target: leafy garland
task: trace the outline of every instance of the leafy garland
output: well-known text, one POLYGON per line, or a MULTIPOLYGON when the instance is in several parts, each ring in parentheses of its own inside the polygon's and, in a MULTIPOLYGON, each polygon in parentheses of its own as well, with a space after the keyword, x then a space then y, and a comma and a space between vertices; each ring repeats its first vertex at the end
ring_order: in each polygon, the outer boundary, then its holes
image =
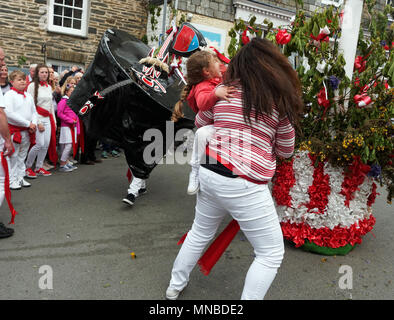
MULTIPOLYGON (((394 87, 394 68, 394 24, 388 27, 388 15, 394 16, 394 8, 387 5, 383 13, 373 10, 377 0, 366 0, 364 10, 369 18, 369 37, 365 37, 361 27, 352 83, 345 73, 345 59, 339 51, 339 40, 341 36, 341 21, 343 14, 342 9, 331 6, 316 12, 309 19, 302 10, 298 10, 290 26, 274 29, 272 22, 264 19, 264 29, 256 23, 256 17, 252 17, 248 22, 240 20, 235 22, 234 27, 228 32, 231 39, 228 51, 229 56, 233 57, 241 47, 249 41, 251 37, 264 37, 278 45, 286 56, 296 55, 300 60, 296 69, 303 88, 303 98, 305 105, 304 113, 301 123, 302 133, 298 134, 295 147, 300 150, 308 150, 315 159, 315 167, 319 166, 319 162, 328 161, 334 166, 344 167, 347 172, 356 158, 371 168, 368 175, 372 176, 388 188, 388 200, 389 204, 394 194, 394 138, 394 87)), ((302 5, 302 1, 297 0, 297 6, 302 5)))

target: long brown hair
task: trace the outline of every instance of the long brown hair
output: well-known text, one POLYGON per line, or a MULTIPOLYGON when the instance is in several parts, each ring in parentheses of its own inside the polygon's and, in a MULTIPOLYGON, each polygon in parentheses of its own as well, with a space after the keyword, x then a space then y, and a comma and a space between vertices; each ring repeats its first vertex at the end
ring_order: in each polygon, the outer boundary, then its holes
POLYGON ((210 52, 204 51, 198 51, 189 57, 186 63, 187 75, 186 79, 187 83, 183 89, 180 96, 180 101, 177 102, 174 108, 172 116, 170 121, 176 122, 184 116, 183 111, 183 104, 186 100, 188 96, 194 85, 196 85, 204 80, 205 80, 203 73, 203 68, 209 68, 210 63, 213 61, 214 57, 210 52))
POLYGON ((37 102, 39 86, 39 82, 40 82, 38 73, 41 68, 47 68, 48 72, 48 77, 46 81, 48 82, 48 86, 49 84, 49 67, 44 64, 38 64, 35 70, 35 73, 33 78, 32 81, 34 84, 34 102, 37 107, 37 102))
POLYGON ((251 115, 254 114, 256 120, 260 114, 271 114, 275 105, 281 117, 287 116, 292 125, 299 129, 299 115, 303 108, 301 85, 296 72, 291 65, 288 60, 273 43, 265 39, 257 38, 253 38, 248 44, 243 47, 231 61, 226 72, 225 80, 225 84, 229 85, 240 84, 243 91, 243 112, 245 121, 250 123, 251 115))

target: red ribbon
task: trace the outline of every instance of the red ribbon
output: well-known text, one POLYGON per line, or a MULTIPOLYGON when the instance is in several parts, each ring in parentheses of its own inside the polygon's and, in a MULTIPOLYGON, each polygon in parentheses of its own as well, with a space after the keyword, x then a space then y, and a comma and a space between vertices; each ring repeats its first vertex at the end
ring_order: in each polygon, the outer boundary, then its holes
POLYGON ((9 224, 14 224, 14 222, 16 214, 18 214, 14 208, 11 202, 11 191, 9 185, 9 172, 7 160, 5 159, 4 154, 5 153, 1 152, 1 161, 4 171, 5 176, 4 187, 5 197, 9 207, 11 214, 11 220, 9 224))
POLYGON ((227 64, 231 63, 230 62, 230 59, 226 57, 222 54, 215 48, 211 46, 210 48, 214 51, 219 59, 223 62, 227 64))
MULTIPOLYGON (((30 129, 27 127, 21 127, 10 124, 8 124, 9 130, 11 135, 14 134, 13 141, 14 142, 18 144, 20 144, 22 139, 21 132, 22 131, 30 129)), ((35 132, 31 133, 29 131, 30 145, 30 149, 34 144, 35 146, 35 132)))
POLYGON ((317 100, 318 104, 324 107, 325 108, 324 113, 325 114, 327 109, 330 105, 330 101, 326 98, 326 92, 325 88, 322 88, 319 92, 317 96, 317 100))
POLYGON ((25 92, 23 91, 18 90, 13 87, 11 87, 11 91, 12 90, 18 93, 19 94, 23 95, 25 99, 26 97, 25 92))
POLYGON ((56 168, 56 166, 58 159, 58 155, 56 149, 56 127, 53 115, 48 111, 40 106, 36 106, 37 113, 44 117, 48 117, 50 118, 51 130, 51 136, 50 143, 48 149, 48 155, 50 160, 56 168))
POLYGON ((287 30, 283 30, 279 29, 277 34, 276 35, 276 40, 278 44, 283 45, 284 45, 290 42, 291 38, 292 38, 291 34, 288 33, 287 30))
POLYGON ((329 42, 329 36, 325 33, 321 32, 323 33, 320 33, 316 38, 311 32, 310 37, 313 39, 317 41, 328 42, 329 42))
POLYGON ((369 96, 364 93, 364 94, 359 95, 355 95, 354 97, 354 101, 357 105, 357 106, 361 107, 369 105, 372 101, 372 100, 369 96))
POLYGON ((44 86, 48 87, 48 85, 47 81, 41 81, 38 83, 42 86, 44 86))

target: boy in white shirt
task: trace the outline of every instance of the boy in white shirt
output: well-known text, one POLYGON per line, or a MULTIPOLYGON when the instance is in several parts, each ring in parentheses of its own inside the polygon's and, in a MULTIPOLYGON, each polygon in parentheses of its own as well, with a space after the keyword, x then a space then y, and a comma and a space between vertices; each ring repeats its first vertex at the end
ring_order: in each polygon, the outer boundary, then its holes
POLYGON ((33 98, 28 92, 24 92, 26 85, 26 75, 21 71, 17 70, 10 74, 10 81, 13 86, 10 91, 4 95, 5 112, 7 117, 10 131, 14 143, 15 151, 9 160, 10 164, 10 189, 14 190, 18 190, 22 187, 29 187, 31 184, 24 180, 25 172, 26 168, 25 161, 30 145, 35 143, 35 133, 38 117, 33 98))

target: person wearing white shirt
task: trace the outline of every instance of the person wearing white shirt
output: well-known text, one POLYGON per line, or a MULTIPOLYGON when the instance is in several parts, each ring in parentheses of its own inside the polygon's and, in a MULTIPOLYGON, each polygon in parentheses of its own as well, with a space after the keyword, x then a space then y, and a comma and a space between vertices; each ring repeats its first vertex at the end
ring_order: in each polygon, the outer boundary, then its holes
POLYGON ((26 85, 25 74, 21 71, 13 71, 10 76, 11 82, 13 86, 10 91, 6 93, 4 97, 5 111, 12 136, 14 142, 15 152, 10 158, 10 189, 14 190, 18 190, 22 187, 29 187, 31 184, 24 180, 25 172, 26 168, 25 164, 25 160, 31 143, 31 139, 34 139, 37 121, 37 113, 32 96, 28 93, 23 91, 26 85))
POLYGON ((49 70, 47 66, 43 65, 38 65, 34 77, 33 81, 28 87, 27 92, 33 96, 34 102, 38 113, 38 117, 36 133, 36 143, 30 150, 26 162, 26 176, 29 178, 37 178, 37 175, 49 176, 52 174, 43 168, 43 163, 48 150, 50 159, 55 166, 57 162, 56 143, 56 120, 53 103, 52 88, 48 83, 49 75, 49 70), (34 172, 32 168, 34 161, 36 161, 34 172))
MULTIPOLYGON (((5 105, 3 95, 0 89, 0 142, 1 160, 3 160, 3 157, 7 157, 11 155, 14 149, 10 134, 8 127, 7 117, 4 111, 5 105)), ((6 172, 3 166, 3 161, 0 161, 0 207, 5 197, 5 180, 6 172)), ((15 231, 11 228, 5 227, 3 223, 0 223, 0 238, 6 238, 12 236, 15 231)), ((4 59, 4 51, 0 46, 0 67, 4 59)))

